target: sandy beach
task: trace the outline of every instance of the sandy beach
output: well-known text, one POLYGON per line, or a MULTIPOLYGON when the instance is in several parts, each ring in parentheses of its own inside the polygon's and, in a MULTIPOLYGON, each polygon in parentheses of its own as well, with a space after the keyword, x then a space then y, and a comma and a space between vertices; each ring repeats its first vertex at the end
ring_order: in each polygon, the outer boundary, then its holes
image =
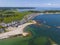
MULTIPOLYGON (((25 27, 29 25, 37 23, 34 21, 31 23, 26 23, 19 26, 13 30, 10 31, 5 33, 0 34, 0 39, 9 38, 11 36, 18 35, 19 34, 23 34, 21 35, 25 36, 23 31, 25 27)), ((13 27, 12 26, 12 28, 13 28, 13 27)), ((25 32, 25 34, 26 34, 26 33, 25 32)))

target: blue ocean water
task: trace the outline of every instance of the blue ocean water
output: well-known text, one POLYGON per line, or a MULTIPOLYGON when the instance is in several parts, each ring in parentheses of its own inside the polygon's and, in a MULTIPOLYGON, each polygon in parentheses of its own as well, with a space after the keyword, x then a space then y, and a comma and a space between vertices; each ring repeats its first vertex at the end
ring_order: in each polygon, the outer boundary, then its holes
POLYGON ((32 33, 33 37, 31 40, 30 38, 31 42, 30 40, 30 45, 51 45, 51 41, 48 39, 50 39, 56 43, 56 44, 60 45, 60 28, 56 28, 56 26, 60 26, 60 14, 45 14, 41 15, 40 13, 40 15, 35 17, 33 20, 35 20, 41 24, 43 25, 30 25, 26 27, 25 31, 30 31, 32 33), (52 27, 49 28, 47 27, 50 26, 52 27), (46 26, 47 24, 48 26, 46 26), (42 38, 41 39, 41 37, 42 37, 42 38), (36 42, 35 43, 35 41, 36 41, 36 42))
POLYGON ((40 15, 34 18, 33 20, 39 21, 41 23, 52 26, 60 26, 60 14, 43 14, 41 15, 40 13, 40 15))
MULTIPOLYGON (((32 37, 33 38, 29 39, 28 43, 29 41, 29 45, 51 45, 51 41, 48 39, 50 39, 56 43, 56 44, 60 45, 60 28, 55 28, 58 26, 60 26, 60 14, 39 14, 41 15, 37 16, 31 20, 34 20, 43 25, 37 26, 39 25, 31 25, 27 26, 24 30, 32 33, 32 37), (47 27, 50 26, 50 28, 47 27)), ((41 11, 48 10, 60 10, 60 8, 56 8, 44 7, 38 7, 34 9, 22 9, 24 10, 20 9, 18 10, 21 11, 26 11, 33 10, 39 11, 43 10, 41 11)))

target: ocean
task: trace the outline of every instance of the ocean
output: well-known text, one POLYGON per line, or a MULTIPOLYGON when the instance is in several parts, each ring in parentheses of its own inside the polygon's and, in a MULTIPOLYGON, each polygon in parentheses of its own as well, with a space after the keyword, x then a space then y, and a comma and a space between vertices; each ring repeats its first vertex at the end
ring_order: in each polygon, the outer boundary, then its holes
POLYGON ((36 18, 32 19, 36 21, 40 24, 42 25, 30 25, 26 27, 25 31, 29 31, 32 32, 33 38, 31 40, 33 41, 29 44, 31 45, 35 45, 33 44, 38 45, 51 45, 51 42, 53 43, 54 42, 56 44, 60 45, 60 28, 57 28, 57 26, 60 26, 60 14, 41 14, 43 15, 39 14, 41 15, 34 17, 36 18), (51 40, 52 40, 53 41, 51 41, 51 40), (35 43, 35 41, 36 41, 36 42, 35 43), (32 44, 32 42, 33 42, 33 43, 32 44))

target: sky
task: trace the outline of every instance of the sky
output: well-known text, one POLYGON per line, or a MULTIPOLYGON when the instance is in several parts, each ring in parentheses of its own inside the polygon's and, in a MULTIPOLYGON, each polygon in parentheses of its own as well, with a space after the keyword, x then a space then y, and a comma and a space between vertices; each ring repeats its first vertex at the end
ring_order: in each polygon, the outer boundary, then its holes
POLYGON ((0 7, 60 7, 60 0, 0 0, 0 7))

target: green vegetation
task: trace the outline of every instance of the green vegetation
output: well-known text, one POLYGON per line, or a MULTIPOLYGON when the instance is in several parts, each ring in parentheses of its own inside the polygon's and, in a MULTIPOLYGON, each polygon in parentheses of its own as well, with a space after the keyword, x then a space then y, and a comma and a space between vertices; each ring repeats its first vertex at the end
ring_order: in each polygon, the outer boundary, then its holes
POLYGON ((7 27, 0 26, 0 28, 5 28, 7 27))
POLYGON ((31 13, 31 12, 26 11, 28 12, 20 12, 16 10, 11 11, 7 10, 3 11, 0 11, 0 22, 3 22, 8 23, 13 21, 17 21, 21 20, 24 16, 31 13))
POLYGON ((6 23, 10 22, 15 21, 21 20, 24 16, 30 13, 31 12, 23 12, 19 13, 21 12, 16 12, 16 15, 14 16, 9 17, 5 17, 3 21, 6 23))
MULTIPOLYGON (((26 17, 23 17, 27 15, 30 14, 32 13, 27 11, 21 12, 20 12, 16 9, 0 9, 0 23, 10 23, 14 21, 19 21, 24 18, 26 17)), ((0 30, 2 27, 2 29, 6 27, 4 27, 0 26, 0 30)), ((6 30, 3 31, 8 32, 6 30)))
POLYGON ((0 26, 1 29, 3 27, 1 26, 0 26))

